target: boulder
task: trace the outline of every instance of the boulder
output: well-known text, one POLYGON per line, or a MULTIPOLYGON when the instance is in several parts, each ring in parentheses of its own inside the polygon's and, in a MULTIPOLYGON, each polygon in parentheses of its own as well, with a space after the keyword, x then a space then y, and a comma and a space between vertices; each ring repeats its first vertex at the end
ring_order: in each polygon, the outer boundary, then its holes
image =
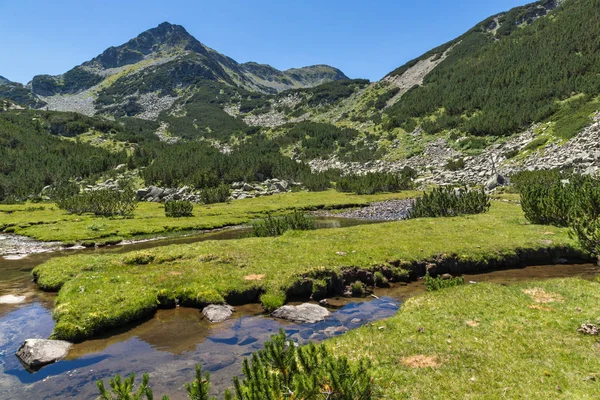
POLYGON ((487 190, 492 190, 499 186, 504 184, 505 182, 505 178, 501 175, 496 175, 487 181, 485 186, 487 190))
POLYGON ((137 194, 137 198, 140 200, 144 199, 149 193, 149 190, 147 189, 138 189, 136 193, 137 194))
POLYGON ((211 323, 215 323, 222 322, 229 318, 232 314, 234 310, 233 306, 225 305, 210 305, 205 307, 202 312, 205 318, 208 319, 211 323))
POLYGON ((147 189, 150 190, 148 197, 153 198, 160 198, 163 193, 164 193, 164 189, 156 187, 151 186, 147 189))
POLYGON ((315 323, 323 320, 332 314, 327 309, 321 306, 313 304, 306 303, 297 306, 287 305, 279 308, 270 314, 272 317, 284 319, 299 323, 315 323))
POLYGON ((44 366, 55 362, 65 357, 72 346, 69 342, 57 340, 33 339, 26 339, 17 352, 16 355, 29 370, 36 370, 44 366))

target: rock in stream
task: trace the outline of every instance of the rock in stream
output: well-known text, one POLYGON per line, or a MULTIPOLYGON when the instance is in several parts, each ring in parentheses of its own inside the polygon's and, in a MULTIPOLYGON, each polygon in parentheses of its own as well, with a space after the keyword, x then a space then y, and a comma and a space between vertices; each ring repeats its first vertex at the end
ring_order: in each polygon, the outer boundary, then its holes
POLYGON ((72 346, 69 342, 57 340, 33 339, 26 339, 17 352, 16 355, 29 370, 36 370, 44 366, 55 362, 65 357, 72 346))
POLYGON ((332 314, 325 308, 314 304, 307 303, 296 306, 288 305, 279 308, 271 314, 272 317, 284 319, 299 323, 315 323, 323 320, 332 314))

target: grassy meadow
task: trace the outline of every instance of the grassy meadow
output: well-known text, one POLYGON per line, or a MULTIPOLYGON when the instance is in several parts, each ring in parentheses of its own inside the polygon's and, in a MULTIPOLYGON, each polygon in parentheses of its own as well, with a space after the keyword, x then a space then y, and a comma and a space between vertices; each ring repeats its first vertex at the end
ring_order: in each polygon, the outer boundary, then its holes
POLYGON ((90 214, 74 215, 59 209, 53 203, 46 203, 11 205, 0 205, 0 231, 22 235, 43 241, 59 241, 69 244, 81 243, 86 245, 114 243, 122 240, 139 236, 157 235, 173 232, 192 230, 208 230, 247 223, 253 219, 264 217, 268 213, 278 214, 296 210, 306 210, 326 208, 337 208, 367 205, 371 202, 397 198, 415 197, 416 192, 407 192, 371 195, 354 195, 331 190, 324 192, 299 192, 207 205, 195 205, 194 216, 185 218, 166 218, 163 204, 139 202, 133 218, 112 218, 98 217, 90 214))
POLYGON ((438 256, 454 256, 458 261, 484 263, 516 255, 522 249, 532 250, 544 248, 575 248, 576 244, 569 236, 567 229, 527 224, 519 205, 495 201, 488 213, 450 218, 418 219, 339 229, 308 231, 289 231, 280 237, 252 238, 224 241, 210 241, 185 245, 175 245, 123 254, 83 255, 54 258, 34 270, 38 285, 45 290, 59 291, 54 312, 56 323, 54 338, 77 340, 88 338, 101 331, 152 315, 157 308, 177 301, 183 305, 198 307, 233 299, 236 295, 254 293, 256 298, 263 292, 263 305, 270 309, 283 303, 296 286, 338 275, 346 268, 385 270, 398 280, 406 277, 407 273, 401 268, 414 261, 432 260, 438 256))
POLYGON ((373 374, 384 399, 594 399, 600 398, 600 361, 597 337, 584 335, 576 331, 580 325, 587 322, 596 323, 600 315, 600 283, 573 278, 504 285, 484 283, 460 286, 411 298, 404 303, 396 316, 355 330, 326 342, 333 352, 354 359, 366 357, 373 362, 373 374))

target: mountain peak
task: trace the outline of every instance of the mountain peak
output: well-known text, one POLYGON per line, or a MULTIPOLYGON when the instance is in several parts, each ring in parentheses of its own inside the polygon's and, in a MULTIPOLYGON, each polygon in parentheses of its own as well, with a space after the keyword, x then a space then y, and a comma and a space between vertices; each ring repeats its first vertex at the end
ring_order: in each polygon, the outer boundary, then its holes
POLYGON ((0 76, 0 85, 6 84, 11 82, 10 81, 2 76, 0 76))
POLYGON ((139 62, 151 54, 171 50, 188 50, 203 54, 207 54, 207 49, 180 25, 175 25, 168 22, 163 22, 156 27, 148 30, 142 33, 121 46, 109 48, 101 54, 84 65, 105 68, 115 68, 139 62))

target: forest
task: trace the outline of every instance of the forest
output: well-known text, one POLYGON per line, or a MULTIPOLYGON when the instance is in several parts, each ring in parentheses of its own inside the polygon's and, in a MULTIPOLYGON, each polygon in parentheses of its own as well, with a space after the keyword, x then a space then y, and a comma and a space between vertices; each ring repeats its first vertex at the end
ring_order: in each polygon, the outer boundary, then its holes
MULTIPOLYGON (((500 18, 501 25, 496 33, 489 29, 493 18, 485 21, 461 37, 423 56, 439 55, 451 46, 455 46, 447 57, 426 78, 423 86, 414 87, 397 103, 386 111, 388 119, 387 128, 401 127, 410 132, 421 121, 430 119, 424 127, 429 133, 455 128, 473 135, 509 135, 525 129, 532 123, 542 121, 560 110, 560 101, 568 99, 577 94, 584 94, 589 102, 600 93, 600 82, 597 78, 600 68, 600 43, 597 39, 600 34, 600 8, 596 0, 571 0, 568 7, 562 5, 546 17, 533 20, 530 25, 523 25, 524 9, 516 9, 500 18)), ((391 73, 395 75, 405 71, 417 62, 413 62, 391 73)))

